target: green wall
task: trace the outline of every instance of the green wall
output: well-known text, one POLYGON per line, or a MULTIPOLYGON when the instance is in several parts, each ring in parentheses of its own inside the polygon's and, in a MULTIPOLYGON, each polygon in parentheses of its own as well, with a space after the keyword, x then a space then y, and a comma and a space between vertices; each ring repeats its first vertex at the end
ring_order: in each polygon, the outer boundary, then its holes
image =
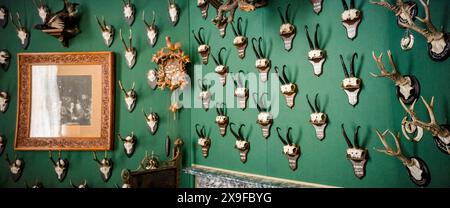
MULTIPOLYGON (((163 37, 169 34, 174 41, 182 41, 184 50, 188 51, 194 64, 201 64, 196 51, 198 47, 189 31, 204 26, 213 54, 222 46, 229 48, 228 63, 231 72, 239 71, 256 72, 254 65, 255 57, 249 44, 245 60, 237 59, 235 48, 231 45, 234 36, 230 27, 224 40, 210 21, 216 12, 210 5, 208 20, 202 20, 196 1, 177 1, 182 8, 181 20, 174 29, 168 22, 165 1, 149 1, 135 0, 139 15, 145 9, 149 19, 152 10, 156 11, 161 32, 160 38, 154 49, 146 44, 144 25, 138 16, 133 26, 134 44, 138 50, 138 62, 132 71, 127 68, 123 58, 123 48, 117 33, 111 49, 104 46, 94 15, 104 15, 108 23, 113 23, 116 29, 128 28, 123 20, 120 1, 78 1, 82 6, 79 11, 83 13, 81 25, 82 33, 70 42, 70 48, 63 48, 54 38, 33 29, 29 49, 25 51, 20 48, 12 25, 0 30, 0 48, 6 48, 14 55, 19 52, 82 51, 115 51, 117 77, 126 83, 136 81, 138 94, 136 110, 130 114, 126 110, 122 95, 116 87, 116 133, 126 134, 134 130, 138 140, 137 149, 133 157, 129 159, 123 153, 123 146, 116 141, 112 155, 115 165, 113 176, 108 183, 102 183, 97 166, 92 160, 91 152, 63 152, 70 161, 71 165, 67 178, 63 183, 59 183, 45 152, 17 152, 25 158, 26 166, 22 178, 16 183, 11 181, 6 162, 0 162, 0 187, 24 187, 24 182, 33 183, 35 179, 41 180, 46 187, 69 187, 69 179, 78 182, 85 178, 92 187, 112 187, 116 184, 121 184, 120 173, 121 168, 135 169, 146 151, 155 151, 164 161, 164 141, 167 134, 173 138, 180 135, 185 142, 185 154, 184 165, 196 164, 321 184, 346 187, 415 187, 408 177, 404 167, 397 159, 376 152, 373 148, 382 146, 373 129, 400 131, 400 122, 405 113, 396 99, 392 81, 385 79, 374 79, 368 72, 379 72, 371 56, 372 49, 379 53, 391 49, 400 71, 404 74, 411 73, 417 76, 421 83, 422 93, 427 100, 436 95, 435 108, 438 121, 443 122, 449 117, 450 84, 446 80, 450 75, 447 70, 449 61, 433 63, 426 53, 424 38, 415 34, 416 43, 412 51, 402 52, 398 44, 404 32, 394 24, 394 16, 386 10, 363 1, 357 1, 357 5, 363 12, 363 20, 359 28, 359 36, 353 41, 348 40, 339 19, 342 9, 341 1, 325 1, 322 13, 318 16, 312 12, 312 6, 306 1, 272 1, 269 6, 251 13, 237 12, 236 17, 241 16, 248 21, 247 37, 263 37, 268 49, 273 66, 286 64, 300 89, 296 99, 296 105, 292 111, 285 106, 283 97, 279 97, 280 114, 275 119, 272 134, 267 140, 262 138, 259 126, 255 123, 257 111, 253 108, 242 111, 238 109, 227 109, 232 122, 248 124, 243 133, 250 135, 251 148, 246 165, 241 163, 237 151, 233 148, 235 140, 229 132, 224 138, 220 137, 215 122, 215 110, 183 109, 176 121, 172 120, 172 115, 167 111, 170 95, 169 91, 151 90, 147 87, 145 78, 148 68, 155 67, 150 60, 152 54, 165 45, 163 37), (361 125, 360 140, 369 150, 369 158, 366 175, 361 181, 355 177, 350 163, 345 157, 346 145, 340 132, 340 123, 345 124, 350 135, 354 126, 361 125), (348 60, 353 52, 358 52, 360 57, 356 62, 357 72, 364 82, 359 104, 354 108, 347 103, 347 98, 340 86, 343 76, 338 54, 343 54, 348 60), (308 47, 303 27, 306 23, 313 31, 315 23, 320 23, 319 42, 327 50, 328 56, 323 75, 318 78, 313 75, 311 66, 306 58, 308 47), (304 95, 319 93, 321 100, 330 120, 325 139, 321 142, 315 138, 313 128, 308 121, 310 112, 304 95), (292 52, 285 52, 278 31, 281 22, 276 11, 277 6, 285 6, 285 2, 291 2, 297 33, 292 52), (275 129, 278 125, 284 130, 289 126, 293 127, 293 136, 300 144, 302 153, 296 171, 290 171, 285 156, 281 154, 282 145, 276 136, 275 129), (209 157, 204 159, 198 146, 194 127, 195 123, 204 124, 213 140, 209 157), (155 110, 162 117, 160 128, 154 137, 148 133, 141 112, 142 108, 155 110)), ((403 139, 402 143, 405 154, 419 156, 427 162, 432 175, 430 187, 450 187, 450 158, 436 148, 429 133, 419 143, 413 144, 403 139)), ((1 159, 8 153, 12 157, 16 115, 17 68, 15 55, 8 72, 0 71, 0 89, 8 91, 12 96, 9 110, 0 116, 0 133, 8 139, 7 148, 1 159)), ((28 28, 39 21, 35 8, 24 0, 14 1, 1 0, 0 4, 4 4, 12 11, 20 10, 28 28)), ((449 27, 447 12, 449 5, 445 0, 433 0, 431 6, 433 23, 438 27, 449 27)), ((423 104, 419 102, 416 107, 419 117, 428 119, 423 104)), ((183 174, 183 187, 193 187, 192 178, 183 174)), ((210 63, 202 69, 204 74, 214 71, 214 64, 211 58, 210 63)), ((58 10, 59 0, 49 0, 52 10, 58 10)))
MULTIPOLYGON (((41 180, 45 187, 70 187, 69 178, 78 183, 86 178, 90 187, 115 187, 115 184, 123 184, 120 175, 122 169, 126 168, 135 170, 144 156, 145 151, 152 152, 159 155, 161 160, 167 160, 164 149, 166 134, 172 138, 172 145, 176 137, 180 136, 187 145, 191 142, 189 136, 182 133, 190 130, 190 109, 183 109, 178 115, 178 120, 173 120, 172 114, 167 110, 170 103, 170 91, 150 90, 146 81, 146 74, 149 68, 156 68, 155 64, 151 62, 151 57, 155 52, 166 45, 164 36, 171 36, 173 41, 182 41, 184 50, 188 50, 190 40, 185 36, 189 26, 189 11, 185 9, 181 12, 180 22, 174 28, 169 22, 166 3, 162 4, 158 1, 133 1, 137 8, 136 20, 132 26, 133 35, 133 44, 137 49, 138 53, 136 66, 131 71, 127 67, 123 56, 124 49, 119 37, 119 28, 124 29, 124 37, 128 37, 128 27, 123 18, 121 1, 111 1, 103 0, 99 1, 77 0, 82 5, 79 9, 82 15, 81 24, 81 33, 70 41, 70 48, 65 48, 54 38, 35 29, 31 29, 31 41, 28 50, 22 50, 19 45, 13 25, 9 23, 5 29, 0 29, 0 48, 7 48, 13 56, 10 67, 7 72, 0 71, 0 89, 8 91, 12 96, 9 109, 5 114, 0 115, 0 134, 4 135, 8 140, 7 148, 1 159, 0 166, 0 187, 24 187, 25 180, 30 185, 37 179, 41 180), (108 183, 104 183, 100 177, 97 164, 93 161, 91 152, 63 152, 63 156, 68 158, 70 163, 69 171, 65 181, 58 183, 47 152, 30 152, 22 151, 17 153, 24 158, 26 165, 22 178, 16 183, 11 180, 7 164, 4 160, 6 153, 13 157, 14 130, 16 121, 17 87, 17 70, 15 54, 21 52, 50 52, 54 51, 63 52, 74 51, 114 51, 116 59, 116 79, 122 80, 127 87, 135 80, 138 97, 137 105, 132 113, 127 112, 122 93, 116 83, 115 133, 128 134, 133 130, 137 138, 137 148, 132 158, 128 158, 124 153, 122 143, 115 137, 114 151, 110 154, 115 164, 112 177, 108 183), (152 10, 156 12, 160 36, 156 45, 152 49, 147 43, 145 25, 141 19, 141 14, 145 8, 147 21, 151 20, 152 10), (105 46, 101 37, 100 29, 96 22, 95 15, 104 16, 108 24, 113 24, 116 30, 115 39, 110 49, 105 46), (149 133, 141 110, 143 107, 148 113, 151 108, 160 115, 161 119, 160 127, 154 136, 149 133)), ((34 6, 31 1, 19 0, 11 1, 1 0, 0 4, 6 5, 11 12, 19 10, 28 28, 40 21, 34 6)), ((59 11, 62 7, 62 1, 56 0, 46 1, 53 11, 59 11)), ((183 176, 183 186, 189 186, 190 178, 183 176)), ((190 155, 185 151, 184 164, 190 164, 189 160, 190 155)), ((179 5, 183 8, 188 8, 188 1, 180 1, 179 5)), ((99 157, 104 153, 98 152, 99 157)))
MULTIPOLYGON (((426 53, 425 39, 415 33, 416 41, 413 50, 406 52, 401 51, 399 43, 404 31, 395 25, 394 15, 383 8, 369 4, 368 1, 356 1, 357 7, 363 11, 363 20, 359 28, 359 36, 353 41, 348 40, 339 17, 343 11, 341 1, 325 1, 323 10, 319 16, 314 14, 309 1, 271 1, 269 6, 251 13, 237 12, 236 18, 240 16, 248 20, 247 37, 263 37, 268 48, 273 67, 287 64, 289 73, 299 86, 299 92, 296 98, 296 104, 293 110, 287 109, 284 99, 280 94, 280 112, 272 127, 271 135, 267 140, 262 137, 260 128, 256 123, 257 110, 255 108, 246 110, 232 109, 228 110, 231 121, 238 124, 245 123, 244 134, 250 134, 251 147, 246 165, 240 162, 237 150, 233 148, 235 139, 230 132, 222 139, 219 135, 219 129, 214 122, 215 111, 204 112, 200 109, 192 109, 192 130, 195 123, 206 124, 212 138, 210 153, 207 159, 203 158, 199 146, 193 147, 194 153, 193 163, 226 169, 328 185, 344 187, 416 187, 410 180, 404 167, 399 160, 373 150, 383 146, 374 132, 375 127, 383 131, 388 128, 396 132, 401 131, 400 124, 405 113, 395 96, 395 89, 392 80, 371 78, 369 72, 380 73, 371 55, 373 49, 377 54, 384 52, 384 62, 388 65, 386 50, 391 49, 400 71, 404 74, 412 73, 417 76, 421 83, 423 96, 428 100, 435 95, 435 110, 438 121, 443 123, 449 115, 450 84, 447 80, 450 75, 449 69, 449 60, 440 63, 432 61, 426 53), (353 128, 360 124, 360 142, 370 151, 366 171, 366 176, 360 180, 354 176, 352 166, 345 156, 347 147, 340 130, 340 123, 344 123, 348 134, 353 135, 353 128), (348 65, 352 52, 357 52, 359 56, 355 63, 357 73, 363 81, 359 104, 354 108, 347 103, 347 97, 339 85, 344 77, 339 60, 339 54, 343 54, 348 65), (311 65, 307 60, 308 45, 303 26, 308 25, 313 35, 315 23, 320 23, 319 44, 327 50, 328 58, 324 65, 324 73, 319 78, 313 75, 311 65), (310 111, 306 101, 305 94, 313 95, 320 92, 321 103, 329 117, 329 122, 323 142, 316 139, 313 127, 308 123, 310 111), (282 144, 277 137, 275 129, 278 125, 285 132, 288 126, 293 127, 292 136, 300 144, 302 153, 298 161, 298 168, 295 172, 289 169, 287 160, 282 153, 282 144), (292 3, 291 16, 298 32, 291 52, 286 52, 278 32, 281 21, 276 10, 279 5, 285 8, 287 2, 292 3)), ((450 187, 450 157, 440 152, 434 144, 428 131, 420 143, 414 144, 402 139, 403 150, 406 155, 422 157, 428 164, 432 177, 430 187, 450 187)), ((230 27, 224 40, 218 36, 218 30, 207 20, 201 20, 199 10, 191 4, 191 28, 205 27, 215 54, 222 45, 231 50, 228 63, 232 72, 240 70, 255 73, 254 63, 255 57, 250 44, 245 59, 241 61, 236 54, 236 50, 231 44, 234 36, 230 27)), ((432 19, 436 27, 448 27, 448 12, 449 2, 435 0, 431 2, 432 19)), ((415 105, 421 119, 428 119, 423 104, 419 102, 415 105)), ((203 71, 211 72, 215 68, 212 61, 203 71)), ((198 56, 192 55, 196 63, 200 63, 198 56)), ((192 139, 197 138, 195 131, 191 130, 192 139)), ((191 54, 195 53, 195 47, 191 47, 191 54)), ((210 9, 210 20, 214 11, 210 9)))

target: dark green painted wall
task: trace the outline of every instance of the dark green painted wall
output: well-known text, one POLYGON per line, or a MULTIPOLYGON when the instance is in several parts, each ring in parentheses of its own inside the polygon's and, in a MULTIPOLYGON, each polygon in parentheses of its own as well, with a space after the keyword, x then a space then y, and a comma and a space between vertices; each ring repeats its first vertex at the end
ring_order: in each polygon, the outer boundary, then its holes
MULTIPOLYGON (((31 184, 37 179, 41 180, 45 187, 70 187, 69 178, 77 183, 86 178, 90 187, 115 187, 115 184, 122 184, 120 173, 123 168, 135 170, 146 152, 158 154, 161 160, 167 160, 164 149, 166 134, 172 138, 172 144, 176 137, 180 136, 186 144, 190 144, 190 138, 184 132, 188 132, 190 128, 190 109, 183 109, 175 121, 168 109, 170 102, 170 91, 151 90, 146 83, 146 74, 149 68, 156 68, 155 64, 151 62, 152 55, 162 47, 166 46, 164 36, 171 36, 173 41, 181 41, 185 50, 189 50, 189 40, 186 35, 189 25, 189 11, 185 8, 181 13, 181 19, 177 26, 173 27, 169 22, 166 2, 162 3, 158 1, 135 1, 137 12, 136 20, 132 27, 133 35, 133 45, 137 48, 138 54, 137 63, 133 69, 129 70, 123 57, 124 49, 119 37, 119 28, 124 29, 124 37, 128 37, 128 27, 123 18, 121 1, 111 1, 107 0, 95 1, 80 0, 75 2, 82 4, 79 10, 82 14, 81 27, 82 33, 70 41, 70 48, 65 48, 54 38, 35 29, 31 29, 31 42, 28 50, 22 50, 17 42, 15 29, 11 23, 4 29, 0 29, 0 48, 7 48, 14 57, 8 72, 0 71, 0 89, 8 91, 12 96, 9 110, 4 114, 0 115, 0 134, 4 135, 8 140, 7 148, 1 159, 0 166, 0 187, 24 187, 25 181, 31 184), (104 183, 100 178, 97 164, 93 161, 91 152, 63 152, 63 156, 69 158, 70 168, 66 180, 61 183, 58 182, 48 157, 48 152, 16 152, 25 159, 26 165, 22 178, 16 183, 11 180, 7 164, 4 160, 6 153, 13 157, 13 148, 17 98, 17 70, 15 54, 21 52, 50 52, 53 51, 63 52, 74 51, 114 51, 116 59, 116 78, 122 80, 125 85, 131 85, 135 80, 138 100, 135 110, 131 113, 127 112, 122 93, 116 83, 115 133, 128 134, 133 130, 137 138, 137 148, 132 158, 125 157, 122 144, 116 137, 112 158, 115 163, 112 177, 108 183, 104 183), (156 11, 158 25, 160 30, 160 38, 154 48, 147 45, 145 24, 141 21, 141 14, 145 8, 147 20, 151 19, 152 10, 156 11), (108 24, 113 24, 116 29, 115 41, 109 49, 103 43, 99 27, 95 19, 95 15, 104 15, 108 24), (153 136, 148 132, 142 112, 142 107, 148 112, 151 108, 160 115, 161 119, 160 127, 157 133, 153 136)), ((0 4, 4 4, 12 11, 20 11, 23 18, 28 28, 40 21, 34 6, 31 1, 17 0, 13 1, 1 1, 0 4)), ((48 0, 47 2, 53 10, 57 11, 62 8, 62 1, 54 0, 48 0)), ((183 186, 189 186, 190 177, 183 177, 183 186)), ((188 1, 179 1, 180 7, 188 8, 188 1)), ((185 151, 186 156, 184 160, 185 164, 189 164, 189 154, 185 151)), ((100 151, 99 157, 104 154, 100 151)))
MULTIPOLYGON (((231 120, 236 123, 246 123, 245 133, 250 134, 251 148, 246 165, 241 163, 231 133, 222 139, 218 133, 218 127, 214 124, 215 110, 205 112, 201 109, 183 109, 177 121, 172 121, 172 115, 167 111, 170 93, 149 90, 145 82, 145 75, 149 67, 155 67, 150 60, 152 54, 165 45, 163 37, 169 34, 174 41, 182 41, 184 49, 190 52, 194 64, 198 65, 200 61, 196 51, 197 45, 188 31, 204 26, 214 54, 223 45, 232 50, 227 61, 231 71, 256 72, 254 65, 255 57, 249 44, 245 60, 238 59, 232 43, 233 38, 232 29, 228 28, 226 37, 222 40, 218 35, 218 30, 209 22, 215 14, 214 9, 210 7, 208 20, 202 20, 195 1, 178 1, 182 9, 181 20, 176 28, 169 25, 165 4, 155 1, 136 1, 139 15, 144 8, 149 15, 154 9, 158 16, 157 23, 163 33, 155 48, 148 47, 145 41, 144 24, 138 18, 132 28, 136 36, 134 45, 138 47, 138 62, 131 72, 124 63, 122 46, 117 36, 110 50, 103 45, 94 15, 105 15, 108 23, 113 23, 116 28, 127 28, 122 16, 120 1, 81 1, 83 14, 82 33, 70 42, 70 49, 64 49, 54 38, 33 29, 29 50, 20 49, 12 25, 0 30, 0 35, 4 41, 0 41, 0 48, 7 48, 13 55, 19 52, 76 51, 100 51, 111 50, 116 53, 116 76, 125 82, 136 81, 139 97, 135 113, 127 113, 120 91, 116 91, 116 133, 126 134, 134 130, 138 138, 137 150, 131 159, 126 158, 120 143, 116 142, 113 157, 116 166, 111 181, 106 184, 101 181, 96 164, 92 160, 90 152, 64 152, 71 162, 68 178, 78 182, 85 178, 92 187, 113 187, 115 183, 120 184, 120 169, 125 168, 135 169, 146 151, 154 151, 164 159, 164 140, 167 133, 172 137, 181 136, 185 142, 185 166, 192 163, 245 172, 329 185, 348 187, 416 187, 409 181, 406 171, 398 160, 376 152, 373 148, 382 146, 372 129, 389 129, 400 131, 400 122, 405 113, 396 99, 392 80, 371 78, 369 72, 379 73, 371 56, 372 49, 379 53, 391 48, 401 72, 416 74, 422 85, 422 94, 429 100, 432 95, 436 96, 435 107, 438 121, 443 122, 449 116, 450 84, 445 80, 450 76, 448 60, 440 63, 431 61, 425 52, 425 39, 416 34, 416 45, 411 51, 402 52, 398 44, 404 32, 394 24, 394 16, 386 10, 369 4, 365 1, 358 1, 357 6, 362 9, 364 18, 360 26, 358 36, 353 42, 347 39, 339 18, 343 8, 339 1, 325 1, 324 8, 319 16, 314 14, 308 1, 272 1, 269 6, 251 13, 237 12, 236 17, 241 16, 248 21, 247 36, 252 37, 262 36, 270 49, 273 66, 286 64, 300 89, 294 110, 288 110, 284 103, 284 98, 280 97, 280 114, 275 120, 271 136, 266 140, 262 138, 259 126, 255 123, 257 112, 254 108, 243 111, 236 109, 228 109, 231 120), (366 177, 361 181, 355 177, 350 163, 345 157, 346 146, 340 132, 340 123, 345 123, 349 132, 356 124, 361 125, 360 139, 370 151, 366 177), (342 54, 349 59, 352 52, 358 52, 360 57, 356 62, 357 70, 363 81, 363 89, 360 95, 360 103, 354 108, 347 103, 347 97, 340 87, 343 75, 337 55, 342 54), (312 67, 306 59, 308 48, 303 28, 306 23, 311 29, 316 23, 320 23, 320 43, 328 51, 328 58, 324 66, 324 73, 319 79, 312 74, 312 67), (330 122, 327 128, 327 137, 321 142, 315 138, 313 128, 308 122, 310 113, 304 96, 308 94, 319 93, 330 122), (281 23, 276 12, 276 7, 287 2, 291 2, 295 25, 298 31, 293 50, 289 53, 284 51, 278 30, 281 23), (293 127, 293 135, 301 145, 302 154, 298 163, 299 169, 293 172, 288 168, 286 158, 281 153, 282 146, 275 134, 276 126, 286 129, 289 125, 293 127), (205 124, 213 140, 209 157, 204 159, 196 142, 194 127, 196 123, 205 124), (151 108, 162 116, 161 127, 155 136, 149 136, 140 110, 151 108)), ((23 187, 26 180, 29 184, 38 178, 48 187, 69 187, 68 180, 60 184, 56 179, 46 152, 19 152, 25 159, 26 165, 23 177, 17 184, 11 181, 6 162, 0 162, 0 187, 23 187)), ((450 158, 437 150, 428 132, 418 145, 402 140, 405 154, 420 156, 427 162, 432 174, 431 187, 450 187, 450 158)), ((13 93, 9 110, 0 116, 0 133, 8 139, 7 151, 11 156, 15 127, 17 66, 14 58, 8 72, 0 72, 0 89, 13 93)), ((448 3, 443 0, 433 0, 431 4, 433 24, 448 27, 448 3)), ((32 4, 25 6, 25 1, 4 1, 0 4, 5 4, 13 11, 20 10, 26 18, 28 27, 38 22, 38 17, 32 4)), ((428 119, 423 104, 418 103, 416 107, 420 118, 428 119)), ((192 187, 192 177, 183 175, 183 186, 192 187)), ((204 74, 213 71, 214 65, 210 58, 210 64, 202 69, 204 74)), ((49 3, 54 10, 58 1, 52 0, 49 3)))
MULTIPOLYGON (((257 110, 253 108, 242 111, 238 109, 228 109, 231 121, 239 124, 244 123, 251 127, 244 128, 246 134, 250 133, 251 148, 246 165, 240 162, 238 153, 234 147, 234 137, 229 133, 224 138, 220 137, 217 125, 213 122, 215 118, 215 111, 204 112, 200 109, 192 109, 192 126, 196 123, 205 124, 211 133, 212 145, 208 159, 203 159, 199 146, 194 147, 193 163, 251 173, 328 185, 347 187, 416 187, 410 180, 404 167, 399 160, 377 152, 373 149, 383 147, 374 131, 375 127, 383 131, 388 128, 396 132, 401 131, 400 124, 405 112, 396 98, 393 82, 387 79, 377 79, 370 76, 369 72, 380 73, 371 55, 372 49, 378 54, 391 49, 400 71, 404 74, 412 73, 417 76, 422 85, 422 95, 429 101, 434 94, 436 115, 439 122, 444 122, 449 116, 450 83, 446 80, 450 77, 449 60, 440 63, 432 61, 426 53, 425 38, 414 33, 417 42, 411 51, 402 52, 399 43, 404 31, 395 25, 394 15, 383 8, 369 4, 368 1, 357 1, 357 7, 363 10, 363 20, 359 28, 359 36, 353 41, 348 40, 339 18, 343 10, 341 1, 325 1, 322 13, 318 16, 313 13, 311 3, 305 1, 272 1, 269 6, 251 13, 237 12, 236 18, 240 16, 248 20, 247 36, 252 37, 262 36, 268 47, 272 66, 287 65, 299 88, 294 109, 290 110, 285 105, 284 97, 280 96, 280 114, 274 121, 271 135, 267 140, 262 138, 260 128, 256 123, 257 110), (340 131, 340 123, 345 123, 348 133, 353 134, 352 129, 357 125, 361 125, 360 140, 370 150, 366 175, 361 181, 354 176, 352 166, 345 156, 346 144, 340 131), (339 54, 343 54, 348 63, 353 52, 360 53, 355 65, 358 75, 363 79, 363 87, 358 105, 354 108, 347 103, 347 97, 339 85, 344 77, 339 60, 339 54), (303 27, 308 25, 313 35, 315 23, 320 23, 319 42, 328 52, 328 58, 324 65, 324 73, 319 78, 313 75, 311 65, 306 59, 309 48, 303 27), (310 111, 305 98, 306 94, 313 95, 320 92, 320 97, 329 119, 325 140, 321 141, 315 138, 313 127, 308 123, 310 111), (281 21, 275 9, 279 6, 285 7, 287 2, 292 4, 291 10, 298 33, 291 52, 284 51, 282 41, 278 34, 281 21), (282 145, 275 133, 276 126, 281 127, 284 133, 288 126, 293 127, 292 136, 299 142, 302 152, 296 171, 290 171, 286 157, 281 153, 282 145)), ((435 145, 430 134, 426 133, 420 144, 414 144, 402 138, 403 151, 407 155, 420 156, 427 162, 432 175, 430 187, 450 187, 450 157, 440 152, 435 145)), ((230 27, 226 37, 222 40, 218 35, 218 30, 207 20, 202 20, 196 7, 191 5, 191 28, 205 27, 215 54, 222 45, 231 50, 228 63, 232 72, 240 70, 255 73, 254 63, 255 57, 250 44, 245 59, 241 60, 237 57, 235 48, 231 44, 234 36, 230 27)), ((436 27, 449 27, 447 12, 450 5, 447 1, 435 0, 431 2, 432 19, 436 27)), ((428 120, 424 105, 420 101, 415 105, 421 119, 428 120)), ((215 69, 212 61, 203 71, 211 72, 215 69)), ((196 63, 200 63, 198 56, 192 55, 196 63)), ((191 131, 192 139, 196 138, 195 131, 191 131)), ((195 54, 195 48, 191 48, 191 54, 195 54)), ((389 66, 385 55, 385 64, 389 66)))

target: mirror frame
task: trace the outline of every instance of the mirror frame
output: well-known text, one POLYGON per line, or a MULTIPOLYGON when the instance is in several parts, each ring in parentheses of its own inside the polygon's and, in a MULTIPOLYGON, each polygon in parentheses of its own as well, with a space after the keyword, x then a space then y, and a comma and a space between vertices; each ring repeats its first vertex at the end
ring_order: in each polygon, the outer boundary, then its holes
POLYGON ((80 151, 109 150, 113 150, 114 134, 114 97, 115 93, 114 60, 114 56, 113 52, 55 52, 53 53, 21 53, 17 54, 18 66, 18 95, 16 125, 16 135, 14 144, 15 150, 65 150, 80 151), (32 65, 44 65, 42 64, 55 65, 101 65, 101 88, 102 99, 101 102, 101 116, 100 137, 84 137, 80 138, 72 137, 30 138, 31 108, 31 94, 32 90, 31 81, 32 80, 31 69, 32 65))

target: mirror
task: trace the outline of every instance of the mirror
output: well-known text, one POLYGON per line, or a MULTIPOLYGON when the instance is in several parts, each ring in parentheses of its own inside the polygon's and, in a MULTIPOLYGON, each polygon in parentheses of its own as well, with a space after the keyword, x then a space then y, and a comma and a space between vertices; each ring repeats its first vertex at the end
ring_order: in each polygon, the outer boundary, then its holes
POLYGON ((15 149, 21 150, 111 150, 113 139, 112 135, 114 106, 114 96, 113 56, 112 52, 89 52, 87 53, 23 53, 18 55, 19 65, 19 100, 15 149))

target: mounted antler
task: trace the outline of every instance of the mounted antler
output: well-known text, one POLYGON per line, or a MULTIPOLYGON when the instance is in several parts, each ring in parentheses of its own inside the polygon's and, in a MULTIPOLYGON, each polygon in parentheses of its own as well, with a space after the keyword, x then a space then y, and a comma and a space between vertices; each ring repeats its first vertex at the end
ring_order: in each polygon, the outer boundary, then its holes
POLYGON ((428 49, 430 57, 434 60, 441 61, 446 59, 449 55, 449 37, 448 33, 444 32, 437 31, 430 18, 430 0, 419 0, 424 9, 425 17, 421 18, 416 16, 416 12, 411 11, 416 8, 416 3, 411 4, 402 0, 397 0, 395 5, 389 3, 385 1, 370 1, 370 3, 384 7, 393 12, 399 19, 398 24, 404 27, 415 31, 420 34, 426 38, 429 45, 428 49), (420 27, 414 22, 415 18, 426 26, 426 28, 420 27))
POLYGON ((382 143, 385 148, 384 150, 382 149, 375 149, 376 151, 387 154, 387 155, 395 157, 402 161, 404 165, 410 166, 413 165, 413 161, 408 157, 405 156, 402 152, 400 144, 400 135, 399 133, 396 135, 393 133, 388 129, 381 133, 377 130, 376 131, 377 134, 382 143), (385 137, 389 131, 390 135, 391 134, 394 139, 397 149, 395 152, 388 144, 385 137))
POLYGON ((306 96, 308 104, 310 107, 312 113, 310 114, 310 118, 309 122, 311 123, 315 130, 316 136, 319 140, 323 140, 325 137, 325 128, 327 127, 328 119, 328 115, 323 112, 322 112, 318 103, 318 94, 319 96, 318 92, 315 97, 314 106, 314 108, 312 105, 309 99, 308 94, 306 96))
POLYGON ((312 105, 309 98, 308 93, 306 96, 308 104, 310 108, 313 113, 318 113, 320 112, 320 108, 318 106, 317 100, 318 96, 318 93, 316 93, 315 97, 314 108, 312 105))
MULTIPOLYGON (((411 124, 415 126, 417 126, 427 130, 430 131, 433 136, 436 137, 440 138, 448 146, 450 144, 447 142, 445 142, 445 140, 449 140, 450 135, 450 131, 446 128, 442 126, 437 123, 434 111, 434 95, 432 98, 429 104, 427 103, 425 99, 421 96, 421 98, 428 112, 429 117, 431 121, 427 123, 423 121, 419 120, 415 112, 414 111, 414 107, 416 103, 417 100, 414 101, 412 105, 408 108, 400 99, 401 104, 412 120, 411 124)), ((447 153, 450 154, 450 150, 446 150, 447 153)))
POLYGON ((237 125, 235 123, 231 122, 230 125, 230 130, 231 132, 237 140, 242 141, 246 140, 242 133, 242 127, 243 127, 247 126, 245 124, 241 124, 239 127, 238 132, 237 134, 233 129, 233 125, 237 125))
POLYGON ((390 64, 392 68, 392 72, 388 72, 383 64, 382 60, 383 52, 377 57, 373 51, 372 53, 373 57, 378 67, 381 71, 381 75, 377 75, 373 73, 369 73, 374 77, 385 77, 390 79, 394 81, 397 88, 397 95, 403 102, 407 104, 411 104, 415 100, 418 98, 420 91, 420 86, 416 77, 412 75, 406 75, 404 76, 400 74, 394 61, 390 50, 388 50, 388 56, 390 64))
POLYGON ((121 89, 125 96, 124 99, 127 106, 127 110, 130 112, 132 112, 134 109, 136 105, 137 95, 136 91, 134 90, 135 88, 135 82, 133 82, 132 88, 128 91, 125 90, 120 80, 118 81, 119 85, 120 89, 121 89))
POLYGON ((99 164, 100 165, 102 165, 102 163, 97 157, 96 152, 93 152, 93 160, 99 164))
POLYGON ((373 74, 375 73, 369 73, 374 77, 385 77, 393 80, 396 84, 396 85, 400 85, 402 83, 406 82, 406 79, 400 74, 394 61, 393 60, 392 55, 390 50, 387 51, 390 64, 392 68, 392 72, 389 73, 386 69, 382 61, 383 53, 379 54, 381 55, 377 57, 375 54, 375 52, 372 52, 373 59, 374 59, 378 67, 381 71, 381 74, 379 75, 373 74))
POLYGON ((374 149, 378 151, 397 158, 401 161, 406 168, 408 172, 410 178, 416 185, 421 186, 425 186, 429 184, 430 180, 430 175, 429 170, 425 162, 421 158, 417 157, 408 157, 403 154, 401 149, 400 142, 400 134, 395 135, 388 129, 381 134, 377 129, 376 132, 383 145, 385 149, 374 149), (393 150, 388 144, 385 137, 389 133, 394 139, 397 149, 398 150, 393 150))

